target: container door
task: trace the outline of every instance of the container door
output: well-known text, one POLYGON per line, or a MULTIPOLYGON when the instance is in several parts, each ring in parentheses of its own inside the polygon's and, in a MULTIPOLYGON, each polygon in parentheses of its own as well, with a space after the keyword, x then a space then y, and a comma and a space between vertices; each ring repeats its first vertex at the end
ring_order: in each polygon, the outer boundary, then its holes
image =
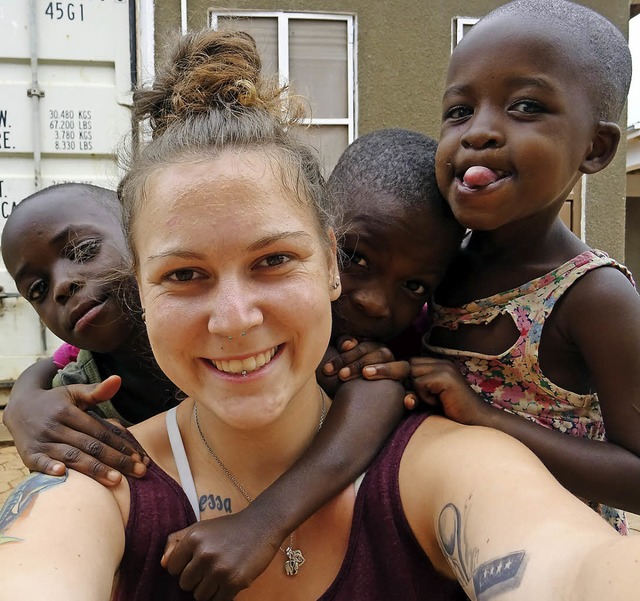
MULTIPOLYGON (((131 56, 130 0, 85 0, 80 2, 33 0, 0 0, 0 219, 0 231, 12 211, 23 198, 41 188, 64 182, 86 182, 115 189, 120 176, 114 156, 131 130, 131 74, 133 70, 131 56)), ((23 369, 41 357, 49 354, 60 342, 42 327, 34 311, 24 299, 18 297, 13 281, 0 263, 0 343, 0 383, 13 381, 23 369)))

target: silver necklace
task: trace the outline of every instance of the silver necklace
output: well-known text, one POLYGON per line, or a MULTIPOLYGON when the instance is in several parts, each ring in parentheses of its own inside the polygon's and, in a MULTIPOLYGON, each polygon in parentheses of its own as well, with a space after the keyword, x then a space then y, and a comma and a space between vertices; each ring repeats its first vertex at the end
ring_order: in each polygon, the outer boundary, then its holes
MULTIPOLYGON (((244 497, 249 504, 254 500, 235 477, 222 462, 209 444, 201 428, 198 416, 197 405, 194 401, 193 416, 201 440, 205 447, 219 465, 225 475, 244 497)), ((279 545, 279 550, 284 553, 286 559, 284 565, 285 573, 289 576, 294 576, 298 573, 300 566, 305 563, 305 559, 300 549, 295 549, 293 545, 293 537, 294 533, 292 532, 289 538, 289 545, 284 549, 279 545)), ((321 397, 321 414, 316 433, 320 431, 324 423, 326 412, 325 392, 319 386, 321 397)))

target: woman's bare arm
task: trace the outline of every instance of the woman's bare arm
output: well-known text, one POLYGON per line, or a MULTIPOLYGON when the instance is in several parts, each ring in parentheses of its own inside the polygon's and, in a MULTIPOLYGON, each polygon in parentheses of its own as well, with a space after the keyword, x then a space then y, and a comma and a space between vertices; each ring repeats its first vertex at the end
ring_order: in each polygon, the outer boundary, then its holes
POLYGON ((35 472, 16 487, 0 511, 0 563, 2 571, 1 601, 42 601, 109 601, 114 577, 124 550, 124 527, 121 511, 111 491, 91 479, 76 472, 69 471, 63 476, 51 476, 35 472))
POLYGON ((401 462, 400 487, 404 507, 412 530, 438 570, 458 578, 471 599, 523 601, 534 599, 557 599, 580 601, 602 599, 630 600, 636 598, 640 585, 640 569, 629 575, 628 571, 634 561, 640 561, 640 538, 620 536, 594 512, 563 488, 525 446, 505 434, 487 428, 463 426, 433 415, 422 424, 411 439, 401 462), (626 559, 620 565, 604 560, 610 552, 626 559), (588 574, 590 588, 584 584, 588 574))

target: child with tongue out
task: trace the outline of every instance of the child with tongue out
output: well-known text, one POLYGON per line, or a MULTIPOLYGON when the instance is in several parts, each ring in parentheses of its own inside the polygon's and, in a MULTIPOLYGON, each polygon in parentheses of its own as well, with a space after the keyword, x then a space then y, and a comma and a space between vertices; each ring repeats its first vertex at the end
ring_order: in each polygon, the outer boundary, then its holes
POLYGON ((626 99, 631 75, 631 59, 625 38, 610 22, 590 9, 562 0, 528 0, 509 3, 493 11, 472 28, 452 54, 443 100, 443 120, 436 167, 438 183, 459 222, 472 232, 436 294, 434 326, 425 346, 431 355, 411 362, 416 392, 430 402, 439 401, 448 417, 463 423, 489 426, 508 432, 529 446, 568 489, 584 498, 621 532, 627 532, 624 514, 613 506, 640 513, 640 368, 640 300, 628 271, 604 253, 589 247, 564 226, 558 214, 579 177, 603 170, 614 157, 620 138, 619 119, 626 99))

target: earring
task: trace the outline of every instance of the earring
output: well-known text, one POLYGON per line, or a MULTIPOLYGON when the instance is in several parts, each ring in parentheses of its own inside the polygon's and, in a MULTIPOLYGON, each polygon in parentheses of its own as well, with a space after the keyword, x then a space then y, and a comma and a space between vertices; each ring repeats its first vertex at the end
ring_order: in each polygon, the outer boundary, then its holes
POLYGON ((143 322, 146 322, 146 311, 143 307, 141 314, 141 318, 143 322))
POLYGON ((246 331, 243 331, 241 334, 241 336, 246 336, 246 331))
POLYGON ((335 282, 332 286, 332 290, 337 290, 340 285, 340 280, 338 277, 335 282))

